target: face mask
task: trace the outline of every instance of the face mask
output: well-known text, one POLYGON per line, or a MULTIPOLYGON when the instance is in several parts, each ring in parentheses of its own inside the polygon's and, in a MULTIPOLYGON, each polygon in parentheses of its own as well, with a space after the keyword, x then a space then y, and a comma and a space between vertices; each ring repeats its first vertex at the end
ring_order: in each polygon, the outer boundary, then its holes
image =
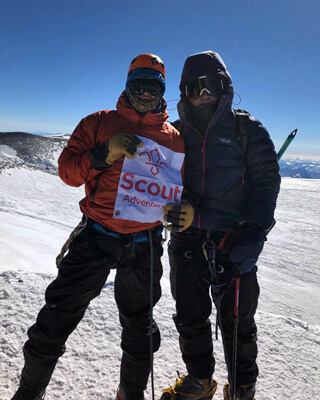
POLYGON ((158 108, 164 92, 164 88, 161 83, 154 79, 142 78, 134 79, 127 84, 127 94, 130 102, 133 107, 140 113, 145 113, 153 111, 158 108), (144 98, 144 93, 148 93, 148 99, 144 98))
POLYGON ((200 131, 202 133, 204 133, 214 114, 219 104, 219 99, 218 101, 209 103, 204 103, 198 106, 193 106, 193 105, 189 103, 188 107, 190 115, 190 121, 194 127, 200 131))
POLYGON ((141 96, 135 96, 128 92, 128 97, 131 104, 135 109, 137 111, 140 113, 145 113, 153 111, 158 107, 161 100, 162 96, 154 97, 153 98, 149 100, 145 100, 141 98, 139 97, 141 96))

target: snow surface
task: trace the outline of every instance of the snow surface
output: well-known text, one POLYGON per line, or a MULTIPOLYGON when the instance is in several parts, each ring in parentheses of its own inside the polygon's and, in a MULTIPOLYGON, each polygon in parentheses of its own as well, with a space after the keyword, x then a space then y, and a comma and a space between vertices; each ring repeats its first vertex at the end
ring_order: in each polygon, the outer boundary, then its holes
MULTIPOLYGON (((256 399, 261 400, 311 399, 320 400, 320 254, 319 249, 320 227, 320 180, 283 179, 276 214, 277 224, 271 233, 259 261, 259 279, 261 290, 259 309, 256 316, 259 338, 259 354, 258 361, 260 369, 256 399)), ((10 400, 18 385, 20 372, 23 365, 22 347, 25 341, 27 328, 35 322, 36 316, 44 301, 44 290, 56 275, 55 258, 64 242, 81 217, 77 203, 83 196, 83 188, 72 188, 63 184, 58 177, 41 171, 24 168, 11 168, 0 171, 0 398, 4 400, 10 400)), ((114 399, 119 377, 120 352, 120 329, 117 310, 113 297, 113 284, 114 274, 110 274, 101 295, 91 303, 83 320, 69 339, 65 355, 60 359, 47 391, 47 400, 61 400, 114 399)), ((162 389, 174 383, 177 369, 183 374, 185 370, 180 354, 177 334, 171 317, 174 312, 174 303, 171 297, 168 278, 169 270, 168 258, 166 251, 163 257, 164 273, 162 280, 163 295, 154 312, 157 321, 162 333, 162 344, 154 359, 155 396, 159 400, 162 389)), ((221 340, 215 341, 216 369, 215 378, 219 384, 215 399, 222 399, 222 388, 227 379, 221 340)), ((151 386, 149 381, 146 398, 151 399, 151 386)), ((214 324, 215 318, 214 311, 211 319, 214 324)))
POLYGON ((15 150, 8 146, 4 145, 0 145, 0 161, 5 161, 6 159, 15 157, 17 153, 15 150))

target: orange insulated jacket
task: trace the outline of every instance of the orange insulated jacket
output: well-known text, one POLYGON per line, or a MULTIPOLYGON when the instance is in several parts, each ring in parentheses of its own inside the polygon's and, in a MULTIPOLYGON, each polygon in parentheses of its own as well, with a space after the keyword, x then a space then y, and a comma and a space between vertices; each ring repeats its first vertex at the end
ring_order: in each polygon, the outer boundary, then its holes
POLYGON ((125 93, 121 94, 117 104, 117 110, 107 110, 94 113, 82 119, 71 136, 66 147, 60 155, 58 162, 60 178, 68 185, 78 187, 85 183, 85 198, 80 201, 80 208, 83 214, 96 221, 108 228, 120 233, 131 233, 149 229, 160 224, 162 222, 144 223, 113 218, 113 213, 124 156, 120 158, 111 166, 104 165, 100 168, 93 166, 92 156, 93 150, 101 148, 106 143, 115 135, 119 133, 125 133, 142 136, 152 140, 159 144, 177 152, 184 153, 184 142, 178 131, 169 124, 165 101, 162 111, 154 114, 149 112, 142 116, 137 113, 134 108, 130 106, 126 99, 125 93))

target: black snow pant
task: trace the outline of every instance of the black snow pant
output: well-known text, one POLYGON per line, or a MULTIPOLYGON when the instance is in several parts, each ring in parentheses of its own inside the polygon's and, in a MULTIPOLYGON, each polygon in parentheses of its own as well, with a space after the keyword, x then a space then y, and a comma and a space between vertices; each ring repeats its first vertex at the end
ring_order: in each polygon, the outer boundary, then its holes
MULTIPOLYGON (((173 318, 179 333, 179 339, 182 356, 187 368, 188 373, 197 378, 208 378, 214 373, 215 365, 210 317, 212 309, 212 299, 214 300, 219 316, 219 324, 224 344, 225 358, 229 375, 229 381, 231 382, 233 347, 234 317, 235 282, 232 278, 232 266, 228 254, 216 253, 216 262, 220 283, 226 283, 227 290, 222 297, 217 296, 216 289, 211 283, 211 277, 209 267, 202 250, 202 245, 206 239, 205 232, 193 229, 177 234, 172 234, 168 249, 170 265, 170 277, 172 294, 176 302, 176 313, 173 318)), ((241 275, 240 282, 239 314, 236 381, 238 386, 254 383, 258 375, 258 368, 256 363, 257 353, 257 330, 254 318, 258 303, 259 289, 255 267, 251 272, 241 275)))
MULTIPOLYGON (((28 331, 29 340, 25 344, 24 348, 25 364, 22 372, 20 385, 24 390, 39 392, 47 387, 59 357, 65 352, 65 344, 69 336, 81 320, 91 300, 100 294, 111 268, 117 268, 114 290, 122 328, 121 346, 123 353, 121 362, 120 383, 126 392, 139 392, 145 390, 150 370, 150 241, 132 243, 133 235, 122 235, 118 238, 111 237, 94 229, 88 225, 71 243, 68 254, 62 260, 57 277, 48 287, 45 294, 45 305, 39 313, 36 322, 28 331)), ((152 231, 153 253, 153 306, 157 303, 161 295, 160 281, 162 274, 162 267, 160 259, 162 255, 161 237, 157 229, 152 231)), ((160 345, 160 333, 154 320, 153 323, 153 352, 157 351, 160 345)), ((148 236, 149 231, 144 232, 148 236)))

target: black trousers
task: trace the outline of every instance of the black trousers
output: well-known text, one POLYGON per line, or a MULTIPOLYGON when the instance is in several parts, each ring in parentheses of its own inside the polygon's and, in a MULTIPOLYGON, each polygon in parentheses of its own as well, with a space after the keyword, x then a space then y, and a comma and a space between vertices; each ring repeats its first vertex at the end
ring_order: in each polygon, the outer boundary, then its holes
MULTIPOLYGON (((212 299, 210 295, 214 289, 210 281, 211 277, 209 268, 202 251, 202 244, 206 240, 203 232, 188 232, 172 235, 168 250, 171 270, 170 275, 172 295, 176 301, 176 313, 173 318, 179 333, 179 339, 182 356, 187 368, 188 373, 198 378, 207 378, 213 374, 215 367, 215 360, 213 354, 213 345, 211 323, 209 318, 212 310, 212 299)), ((256 363, 257 353, 257 330, 254 318, 257 307, 259 292, 256 269, 240 277, 240 285, 237 366, 237 374, 236 378, 237 386, 254 383, 258 375, 258 368, 256 363)), ((220 317, 219 324, 224 341, 225 357, 229 374, 229 381, 231 381, 232 356, 233 352, 234 314, 235 282, 233 281, 220 301, 216 302, 217 311, 220 317)), ((230 283, 232 267, 228 254, 216 253, 216 263, 218 267, 220 283, 230 283)))
MULTIPOLYGON (((129 237, 113 238, 88 227, 71 242, 68 254, 64 257, 60 266, 57 277, 48 287, 45 294, 46 303, 39 313, 36 322, 28 331, 29 340, 25 344, 24 349, 25 363, 21 377, 21 387, 27 390, 41 392, 48 384, 58 359, 65 352, 65 344, 69 336, 81 320, 91 300, 100 294, 111 268, 117 268, 114 291, 122 329, 121 345, 123 352, 120 375, 120 382, 126 392, 134 392, 143 391, 146 387, 150 369, 150 242, 135 243, 134 247, 129 237)), ((162 253, 161 238, 153 230, 153 306, 157 303, 161 295, 160 281, 162 274, 162 267, 160 259, 162 253)), ((153 320, 153 352, 157 351, 160 345, 160 332, 153 320)))

